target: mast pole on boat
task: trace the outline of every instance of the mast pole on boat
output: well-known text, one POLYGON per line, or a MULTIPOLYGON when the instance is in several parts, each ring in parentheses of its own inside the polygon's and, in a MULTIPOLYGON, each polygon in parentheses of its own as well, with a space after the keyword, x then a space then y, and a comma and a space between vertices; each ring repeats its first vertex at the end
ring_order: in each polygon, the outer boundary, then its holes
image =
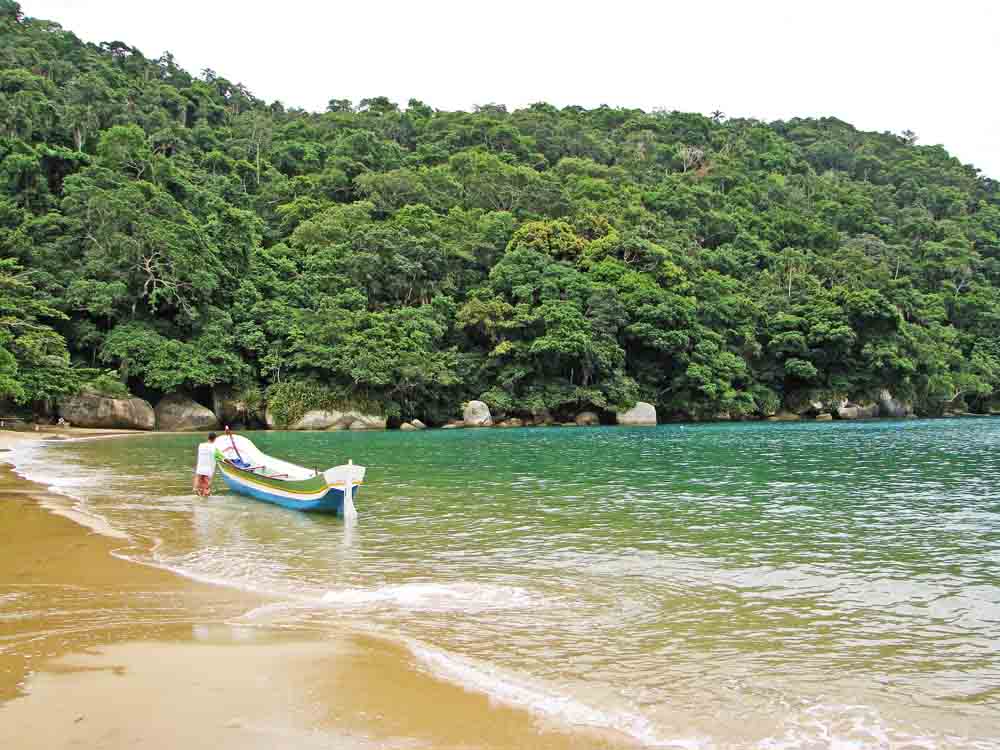
POLYGON ((226 434, 230 439, 231 444, 235 451, 237 456, 241 463, 244 463, 242 458, 237 447, 229 426, 230 425, 226 425, 225 430, 226 434))

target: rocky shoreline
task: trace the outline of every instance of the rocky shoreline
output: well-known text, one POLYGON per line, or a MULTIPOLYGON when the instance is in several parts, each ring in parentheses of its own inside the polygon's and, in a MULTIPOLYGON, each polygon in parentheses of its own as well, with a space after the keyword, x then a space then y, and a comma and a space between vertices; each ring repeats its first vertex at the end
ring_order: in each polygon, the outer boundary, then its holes
MULTIPOLYGON (((237 429, 252 427, 301 431, 356 431, 398 429, 402 431, 419 431, 434 427, 446 429, 508 428, 542 426, 582 427, 603 425, 654 426, 659 423, 749 421, 791 422, 796 421, 843 421, 917 418, 912 404, 896 398, 884 388, 875 400, 859 401, 844 399, 830 401, 810 400, 765 414, 739 415, 724 413, 707 416, 680 412, 661 417, 653 404, 640 401, 627 410, 584 410, 574 414, 556 416, 545 410, 528 414, 493 413, 487 403, 475 399, 461 405, 462 417, 438 424, 428 424, 418 418, 394 419, 352 408, 308 410, 289 424, 281 425, 268 407, 259 415, 250 410, 230 393, 213 392, 212 409, 184 394, 170 393, 154 405, 141 398, 116 398, 94 392, 83 391, 59 404, 58 414, 68 423, 79 427, 171 432, 204 431, 231 426, 237 429)), ((942 417, 991 416, 960 411, 944 411, 942 417)))

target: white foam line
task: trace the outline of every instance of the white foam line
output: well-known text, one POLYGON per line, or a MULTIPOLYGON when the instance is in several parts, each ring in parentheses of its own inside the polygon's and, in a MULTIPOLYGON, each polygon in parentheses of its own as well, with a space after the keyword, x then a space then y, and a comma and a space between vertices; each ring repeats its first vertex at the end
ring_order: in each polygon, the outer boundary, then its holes
POLYGON ((403 608, 440 611, 456 611, 510 609, 532 606, 535 602, 531 593, 519 587, 462 582, 453 583, 413 582, 411 583, 386 585, 372 589, 364 588, 351 588, 327 591, 322 598, 322 603, 334 606, 351 606, 389 604, 403 608))
POLYGON ((421 665, 434 674, 471 690, 482 693, 499 702, 517 708, 524 709, 564 724, 618 732, 645 746, 691 750, 707 746, 702 740, 695 738, 677 738, 665 739, 657 736, 650 721, 640 714, 626 711, 610 712, 595 708, 573 698, 548 692, 542 687, 530 684, 525 679, 504 673, 493 665, 476 663, 469 659, 453 656, 407 639, 405 643, 421 665))
POLYGON ((910 750, 934 750, 939 747, 939 740, 947 742, 949 747, 959 747, 974 750, 994 749, 999 746, 945 735, 938 737, 916 735, 906 731, 890 730, 876 708, 863 705, 827 703, 817 703, 790 715, 785 720, 786 727, 784 735, 764 738, 756 746, 761 750, 797 750, 804 747, 821 747, 833 750, 894 750, 901 747, 910 750))
MULTIPOLYGON (((229 578, 202 573, 158 559, 148 559, 132 556, 120 550, 112 550, 111 554, 116 558, 170 572, 186 579, 205 584, 242 591, 260 596, 280 600, 264 607, 277 607, 315 609, 323 606, 321 596, 302 594, 282 589, 258 585, 229 578)), ((163 542, 158 538, 153 550, 145 554, 152 554, 163 542)))
MULTIPOLYGON (((140 559, 118 551, 112 551, 112 555, 118 558, 129 562, 141 564, 168 571, 187 579, 202 583, 243 591, 260 595, 278 598, 295 598, 293 594, 283 591, 279 591, 243 584, 237 581, 197 573, 184 568, 157 560, 148 560, 140 559)), ((315 605, 315 599, 309 599, 302 597, 302 601, 308 601, 315 605)))
MULTIPOLYGON (((31 473, 21 465, 24 454, 31 452, 39 446, 29 446, 22 449, 15 449, 9 459, 13 472, 23 479, 45 486, 48 492, 66 497, 73 501, 72 507, 61 506, 40 498, 39 503, 43 508, 104 536, 121 540, 132 540, 128 534, 110 524, 107 519, 85 508, 85 498, 73 493, 66 488, 54 483, 52 479, 41 473, 31 473)), ((44 461, 37 459, 35 460, 44 467, 44 461)))
POLYGON ((254 621, 268 618, 275 615, 301 609, 302 605, 297 603, 284 601, 278 601, 257 606, 250 609, 235 619, 242 622, 247 621, 254 621))

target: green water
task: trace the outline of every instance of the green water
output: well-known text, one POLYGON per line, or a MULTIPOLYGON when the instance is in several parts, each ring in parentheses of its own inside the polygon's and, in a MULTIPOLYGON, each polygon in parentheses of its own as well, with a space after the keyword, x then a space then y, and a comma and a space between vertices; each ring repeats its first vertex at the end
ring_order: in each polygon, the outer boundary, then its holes
POLYGON ((271 593, 274 603, 244 616, 248 626, 373 629, 406 642, 426 669, 562 723, 615 728, 643 745, 718 748, 1000 748, 1000 494, 997 488, 1000 420, 664 426, 653 429, 567 428, 397 433, 249 433, 265 452, 321 469, 351 459, 369 468, 355 523, 296 513, 228 494, 217 477, 215 498, 201 502, 190 495, 196 437, 160 436, 53 446, 21 458, 23 468, 74 495, 76 506, 131 536, 130 555, 200 578, 271 593))

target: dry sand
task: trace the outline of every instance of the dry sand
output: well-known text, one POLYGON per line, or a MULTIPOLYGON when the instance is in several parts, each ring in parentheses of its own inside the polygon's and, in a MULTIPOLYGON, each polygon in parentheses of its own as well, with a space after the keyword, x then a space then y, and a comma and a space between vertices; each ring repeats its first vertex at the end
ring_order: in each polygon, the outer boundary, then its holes
MULTIPOLYGON (((111 553, 124 542, 91 532, 72 521, 45 511, 38 503, 46 489, 19 479, 7 468, 0 470, 0 748, 19 750, 70 748, 211 748, 215 750, 230 748, 599 748, 620 746, 620 738, 573 732, 564 727, 542 727, 531 713, 494 704, 485 696, 435 678, 419 668, 406 648, 365 635, 275 631, 241 625, 241 615, 266 601, 253 594, 194 582, 163 570, 121 560, 111 553)), ((10 448, 38 435, 0 431, 0 448, 10 448)), ((63 431, 59 435, 77 437, 80 431, 63 431)))

